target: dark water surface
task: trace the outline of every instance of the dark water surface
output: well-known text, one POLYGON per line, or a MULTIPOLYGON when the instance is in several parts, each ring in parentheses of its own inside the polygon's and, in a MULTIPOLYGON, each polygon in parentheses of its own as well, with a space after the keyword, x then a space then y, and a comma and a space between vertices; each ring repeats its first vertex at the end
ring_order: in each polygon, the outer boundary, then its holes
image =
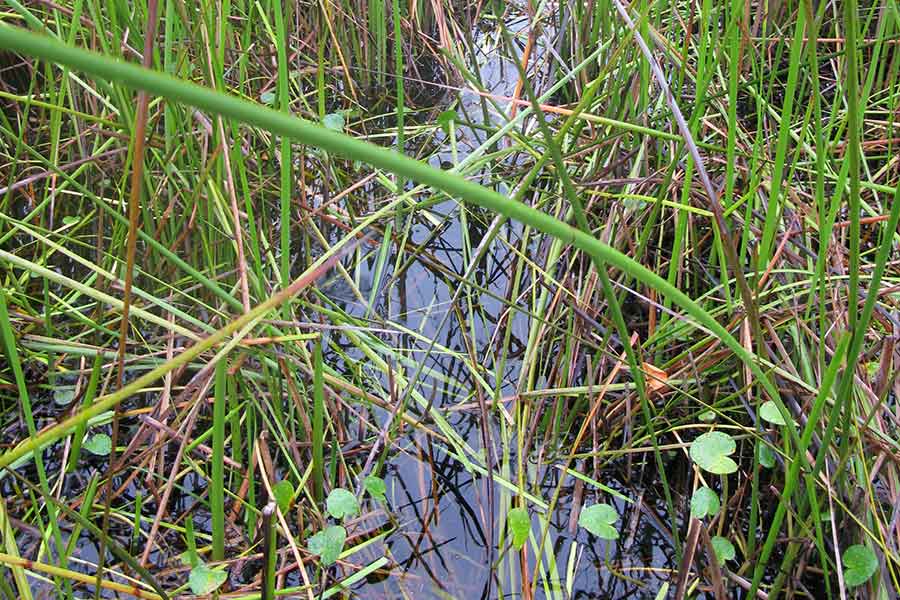
MULTIPOLYGON (((361 566, 387 555, 394 567, 387 577, 372 576, 350 592, 360 598, 462 599, 475 598, 523 598, 519 555, 497 540, 509 503, 510 491, 471 471, 442 444, 421 432, 408 430, 392 443, 392 451, 383 474, 387 484, 387 505, 394 522, 379 507, 367 502, 363 516, 349 531, 389 531, 382 541, 354 553, 348 560, 361 566)), ((423 374, 413 387, 443 415, 464 442, 483 455, 482 414, 475 405, 474 391, 480 386, 467 357, 466 339, 474 339, 480 376, 507 398, 516 393, 523 364, 517 351, 527 347, 529 331, 540 324, 528 316, 528 303, 509 313, 498 297, 506 297, 516 256, 509 248, 519 246, 523 229, 518 223, 506 223, 472 278, 491 293, 465 290, 476 310, 465 316, 472 331, 462 333, 459 319, 451 311, 459 285, 421 259, 397 276, 390 271, 375 281, 374 254, 350 270, 365 298, 375 288, 375 303, 371 308, 360 302, 341 276, 333 271, 318 289, 348 314, 362 319, 372 317, 372 327, 397 325, 419 334, 379 333, 392 347, 408 349, 407 375, 420 363, 434 372, 423 374), (510 330, 512 351, 501 374, 493 371, 499 359, 497 336, 510 330), (434 340, 450 352, 431 349, 424 340, 434 340)), ((537 598, 655 598, 676 567, 667 511, 654 467, 638 460, 615 462, 603 470, 603 483, 630 501, 600 493, 568 475, 560 482, 565 448, 544 448, 554 458, 527 456, 529 480, 541 482, 536 490, 528 490, 546 503, 562 487, 539 562, 530 541, 526 546, 528 578, 538 580, 537 598), (594 502, 613 502, 620 515, 618 540, 610 542, 595 537, 573 524, 572 509, 594 502)), ((434 261, 462 279, 467 269, 462 242, 467 236, 475 245, 486 235, 492 216, 448 200, 428 209, 442 225, 426 248, 434 261), (467 209, 467 232, 459 214, 467 209)), ((180 479, 167 506, 180 528, 188 516, 197 532, 210 531, 209 515, 199 506, 208 482, 193 472, 180 479)), ((482 49, 480 74, 489 93, 511 97, 518 79, 517 70, 482 32, 476 35, 482 49)), ((161 583, 174 588, 185 580, 186 568, 172 568, 179 533, 160 533, 161 543, 172 542, 171 551, 155 552, 149 556, 161 583)), ((100 551, 95 535, 81 532, 70 568, 92 574, 100 551)), ((461 93, 456 110, 465 121, 495 126, 504 122, 498 114, 483 116, 481 100, 472 93, 461 93)), ((145 504, 141 529, 148 530, 156 504, 139 478, 127 485, 120 498, 131 505, 140 497, 145 504)), ((84 493, 91 471, 105 468, 105 460, 86 456, 87 468, 65 479, 64 497, 73 498, 84 493)), ((110 530, 117 542, 137 556, 144 549, 131 524, 122 516, 112 518, 110 530)), ((498 477, 511 478, 501 464, 515 470, 516 456, 500 457, 500 410, 491 411, 492 454, 498 477)), ((365 357, 337 332, 329 332, 330 340, 345 348, 347 358, 329 352, 326 362, 352 370, 358 360, 365 371, 365 357)), ((487 138, 484 130, 459 125, 457 158, 462 161, 487 138)), ((669 482, 687 481, 692 469, 681 454, 666 456, 669 482)), ((262 566, 252 561, 229 572, 235 586, 252 580, 262 566)), ((432 237, 434 225, 413 225, 412 243, 422 243, 432 237)), ((446 142, 430 160, 435 167, 452 164, 453 156, 446 142)), ((52 421, 60 411, 48 397, 45 414, 37 412, 38 428, 52 421)), ((542 267, 546 260, 547 246, 534 243, 529 258, 542 267)), ((0 482, 4 498, 23 494, 11 477, 0 482)), ((61 469, 55 450, 44 453, 48 472, 61 469)), ((26 533, 18 538, 23 554, 39 539, 26 533)), ((387 390, 389 382, 373 368, 369 374, 387 390)), ((52 598, 51 585, 36 584, 35 591, 52 598)), ((14 440, 28 435, 8 428, 4 433, 14 440)), ((26 465, 20 472, 36 482, 36 472, 26 465)), ((526 27, 526 21, 514 20, 507 24, 513 30, 526 27)), ((533 517, 532 532, 541 534, 539 520, 533 517)), ((297 576, 290 575, 287 585, 301 585, 297 576)), ((435 425, 423 417, 423 424, 435 431, 435 425)), ((374 412, 380 424, 388 415, 374 412)), ((571 468, 588 472, 581 462, 571 468)), ((511 190, 498 185, 498 192, 509 194, 511 190)), ((550 81, 537 81, 546 90, 550 81)))
MULTIPOLYGON (((403 451, 394 453, 387 466, 388 504, 401 526, 384 540, 388 555, 400 566, 381 582, 369 581, 356 588, 360 598, 522 598, 519 557, 507 547, 499 547, 497 533, 507 508, 501 506, 502 488, 495 483, 494 504, 489 504, 487 478, 470 472, 443 447, 416 433, 395 442, 403 451)), ((657 495, 655 474, 637 462, 604 471, 604 483, 635 502, 614 501, 621 516, 619 541, 604 541, 569 523, 577 480, 567 476, 545 543, 543 565, 553 558, 557 575, 542 576, 535 593, 538 598, 655 598, 676 567, 665 502, 657 495)), ((387 322, 399 323, 463 356, 467 351, 458 318, 444 318, 457 287, 423 263, 416 263, 395 281, 387 275, 378 295, 377 310, 387 322)), ((476 409, 455 410, 474 401, 471 391, 478 386, 466 362, 440 352, 426 353, 427 345, 407 338, 391 340, 394 347, 413 347, 409 358, 447 376, 455 385, 446 385, 426 377, 418 381, 423 395, 432 399, 463 439, 474 449, 483 449, 480 412, 476 409)), ((459 204, 449 201, 430 209, 445 222, 440 235, 428 246, 437 261, 461 277, 466 270, 459 204)), ((522 228, 515 223, 503 225, 505 243, 495 242, 478 268, 477 282, 501 297, 506 294, 515 257, 506 244, 517 248, 522 228)), ((472 318, 479 358, 495 355, 497 326, 506 308, 497 298, 476 292, 472 302, 480 308, 472 318)), ((495 51, 482 58, 481 75, 489 93, 511 97, 518 77, 515 67, 495 51)), ((503 396, 515 393, 522 362, 515 357, 507 361, 504 373, 486 373, 490 385, 499 380, 503 396)), ((501 333, 511 327, 512 349, 526 347, 531 321, 523 312, 513 312, 501 333)), ((338 280, 325 291, 350 313, 362 317, 367 311, 338 280)), ((476 95, 463 92, 457 112, 464 119, 483 123, 482 105, 476 95)), ((460 161, 487 136, 462 125, 458 132, 460 161)), ((541 499, 550 500, 559 482, 559 471, 542 464, 538 480, 542 481, 541 499)), ((468 209, 469 236, 476 245, 488 228, 489 218, 468 209)), ((579 490, 583 503, 610 502, 609 496, 597 497, 591 489, 579 490)), ((379 557, 381 549, 367 549, 352 559, 363 564, 379 557)), ((437 166, 452 164, 450 149, 441 150, 431 161, 437 166)), ((675 456, 671 463, 673 473, 689 473, 689 464, 675 456)), ((534 551, 528 544, 529 578, 536 578, 534 551)), ((366 295, 373 284, 371 271, 359 275, 366 295)), ((532 258, 541 265, 547 249, 535 246, 532 258)), ((371 527, 385 520, 377 515, 370 517, 371 527)), ((424 226, 417 233, 423 240, 431 230, 424 226)), ((540 534, 538 518, 533 519, 533 532, 540 534)), ((493 421, 494 440, 498 440, 498 422, 493 421)), ((483 36, 479 40, 485 47, 489 43, 483 36)), ((500 447, 494 443, 495 460, 500 447)), ((493 115, 494 125, 503 120, 493 115)))

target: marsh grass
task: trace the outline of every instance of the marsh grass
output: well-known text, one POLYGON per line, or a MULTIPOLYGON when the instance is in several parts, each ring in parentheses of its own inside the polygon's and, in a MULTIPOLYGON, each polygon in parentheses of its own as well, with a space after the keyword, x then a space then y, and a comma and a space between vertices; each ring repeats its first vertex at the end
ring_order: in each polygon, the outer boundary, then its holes
POLYGON ((0 596, 127 594, 150 599, 211 592, 224 597, 626 597, 893 597, 899 589, 897 507, 898 165, 894 150, 900 14, 892 3, 602 2, 551 4, 254 1, 106 3, 70 0, 57 4, 8 2, 0 17, 0 186, 2 475, 0 596), (734 451, 695 460, 710 432, 725 434, 734 451), (362 512, 338 517, 330 504, 335 489, 352 492, 362 512), (691 497, 710 489, 722 508, 695 516, 691 497), (340 533, 341 548, 322 549, 340 533))

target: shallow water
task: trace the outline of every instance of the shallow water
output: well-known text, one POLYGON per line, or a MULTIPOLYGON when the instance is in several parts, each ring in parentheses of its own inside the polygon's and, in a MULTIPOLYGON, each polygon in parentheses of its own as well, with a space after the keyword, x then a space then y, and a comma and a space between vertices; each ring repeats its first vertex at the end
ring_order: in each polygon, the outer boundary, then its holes
MULTIPOLYGON (((350 556, 352 563, 362 566, 386 555, 395 567, 382 580, 374 576, 353 588, 359 598, 522 598, 519 557, 497 542, 499 524, 505 517, 508 493, 485 477, 466 470, 461 461, 448 455, 446 447, 419 432, 407 433, 392 441, 393 451, 383 474, 388 485, 387 508, 398 524, 381 542, 350 556)), ((548 501, 559 485, 562 490, 544 545, 543 565, 553 564, 554 573, 541 578, 535 592, 537 598, 654 598, 677 566, 665 503, 657 494, 658 481, 653 466, 634 463, 613 464, 603 470, 603 484, 625 495, 632 503, 598 495, 571 477, 559 482, 559 471, 546 466, 560 461, 542 461, 540 473, 534 456, 527 467, 540 488, 534 494, 548 501), (620 514, 620 539, 614 542, 602 541, 570 523, 572 508, 595 501, 612 502, 620 514)), ((467 337, 475 340, 475 354, 487 368, 482 374, 504 397, 515 393, 523 362, 513 353, 501 374, 488 369, 497 362, 494 336, 506 306, 490 294, 471 291, 474 314, 468 314, 472 335, 462 332, 459 320, 449 313, 458 285, 420 259, 396 278, 391 271, 375 282, 374 255, 350 268, 353 287, 334 269, 317 286, 320 293, 355 318, 372 318, 373 328, 384 322, 397 324, 437 342, 454 354, 428 348, 428 344, 403 333, 380 333, 396 348, 407 348, 410 365, 424 364, 442 378, 424 375, 413 386, 447 419, 462 440, 477 451, 483 451, 481 413, 473 405, 472 390, 480 386, 465 359, 467 337), (366 300, 375 288, 373 307, 358 299, 354 285, 366 300)), ((436 262, 461 278, 468 269, 462 246, 465 233, 476 245, 486 233, 490 217, 448 200, 428 209, 441 224, 439 234, 426 248, 436 262), (464 233, 459 211, 468 210, 468 231, 464 233)), ((496 241, 476 268, 474 279, 497 296, 505 296, 515 255, 507 247, 519 245, 522 227, 508 222, 501 231, 505 242, 496 241)), ((489 93, 512 96, 518 76, 516 68, 479 32, 479 41, 485 49, 479 71, 489 93)), ((197 532, 209 531, 209 515, 197 507, 207 482, 191 473, 180 480, 168 504, 173 520, 188 513, 197 532)), ((149 561, 162 572, 159 581, 174 588, 185 580, 185 569, 172 569, 173 556, 180 552, 181 532, 161 532, 165 551, 152 553, 149 561)), ((478 95, 463 93, 457 111, 465 119, 492 126, 504 121, 498 114, 484 117, 478 95)), ((506 321, 513 349, 525 348, 533 321, 523 312, 513 311, 506 321)), ((382 509, 368 502, 363 516, 350 531, 384 531, 392 525, 382 509)), ((463 160, 487 138, 484 131, 460 125, 458 129, 458 160, 463 160)), ((91 471, 106 467, 102 459, 87 457, 87 469, 67 479, 67 498, 82 494, 91 471)), ((77 557, 95 565, 99 549, 95 538, 84 532, 79 538, 77 557)), ((114 520, 111 532, 120 544, 139 553, 129 526, 114 520)), ((229 573, 235 586, 249 582, 260 570, 257 561, 229 573)), ((687 478, 691 469, 681 456, 668 457, 669 478, 687 478)), ((491 412, 492 453, 498 463, 500 426, 498 411, 491 412)), ((131 484, 120 498, 130 504, 139 493, 148 503, 149 491, 140 482, 131 484)), ((430 159, 434 165, 452 165, 453 155, 446 144, 430 159)), ((432 233, 431 226, 413 225, 412 242, 423 243, 432 233)), ((535 549, 529 544, 526 562, 530 580, 536 578, 535 549)), ((546 247, 534 246, 531 257, 539 266, 546 260, 546 247)), ((48 421, 60 413, 47 397, 46 412, 37 414, 48 421)), ((326 357, 328 364, 343 365, 346 360, 333 352, 326 357)), ((363 361, 363 356, 347 343, 348 359, 363 361)), ((15 495, 11 480, 2 482, 4 496, 15 495)), ((507 23, 513 30, 526 26, 521 19, 507 23)), ((342 346, 340 331, 325 334, 342 346)), ((387 389, 388 383, 380 373, 370 373, 387 389)), ((38 479, 29 467, 21 469, 33 482, 38 479)), ((48 469, 60 469, 47 452, 48 469)), ((297 576, 291 575, 285 585, 300 585, 297 576)), ((373 411, 378 423, 384 423, 385 413, 373 411)), ((22 432, 7 431, 11 438, 23 439, 22 432)), ((151 515, 155 505, 147 504, 143 515, 151 515)), ((540 531, 536 517, 531 526, 536 535, 540 531)), ((72 567, 91 574, 89 565, 72 567)), ((37 585, 35 589, 48 594, 49 587, 37 585)))
MULTIPOLYGON (((405 451, 394 453, 384 474, 388 485, 388 506, 402 525, 385 539, 385 551, 400 566, 381 582, 369 581, 356 587, 360 598, 522 598, 518 557, 507 548, 499 548, 496 535, 506 510, 500 508, 502 488, 495 485, 494 504, 489 503, 486 477, 474 475, 419 433, 394 442, 405 451)), ((652 468, 648 474, 649 487, 642 482, 643 470, 632 464, 631 482, 620 479, 616 469, 604 470, 604 484, 639 502, 632 504, 614 501, 621 516, 621 538, 615 542, 600 541, 569 522, 577 480, 567 477, 545 544, 545 564, 552 555, 557 563, 556 589, 541 583, 536 590, 537 598, 655 598, 664 582, 669 581, 675 554, 669 534, 659 523, 669 523, 663 500, 655 495, 652 468)), ((400 323, 458 353, 466 350, 458 319, 444 317, 456 289, 424 263, 416 263, 398 280, 391 280, 379 290, 376 310, 386 321, 400 323)), ((478 410, 451 410, 461 403, 473 401, 468 394, 476 385, 469 367, 456 358, 436 353, 427 356, 425 344, 412 342, 414 363, 424 362, 461 386, 448 388, 425 378, 419 384, 427 397, 435 386, 434 406, 444 410, 456 432, 475 449, 483 448, 478 410)), ((448 200, 432 209, 444 222, 440 236, 428 247, 438 261, 460 276, 466 271, 458 204, 448 200)), ((499 295, 506 294, 514 254, 497 241, 478 267, 478 282, 499 295)), ((491 339, 505 306, 494 297, 476 293, 472 303, 480 308, 473 322, 478 356, 491 356, 491 339)), ((489 93, 510 97, 519 77, 514 65, 494 51, 487 52, 479 72, 489 93)), ((325 293, 354 315, 363 316, 367 308, 353 299, 347 284, 328 284, 325 293)), ((512 328, 512 348, 525 347, 531 322, 527 316, 515 311, 505 327, 512 328)), ((463 160, 485 137, 485 133, 460 126, 458 159, 463 160)), ((475 94, 463 93, 457 113, 483 123, 480 100, 475 94)), ((514 394, 522 362, 513 358, 500 378, 502 394, 514 394)), ((551 498, 558 483, 558 472, 541 473, 543 499, 551 498)), ((470 211, 470 236, 475 245, 487 227, 470 211)), ((512 247, 520 241, 521 228, 514 224, 506 224, 503 235, 512 247)), ((452 155, 448 148, 436 154, 432 164, 451 164, 452 155)), ((582 488, 583 501, 611 501, 582 488)), ((534 549, 528 549, 528 571, 535 577, 534 549)), ((377 514, 366 522, 373 528, 385 520, 377 514)), ((372 274, 363 272, 360 279, 370 287, 372 274)), ((533 531, 540 533, 538 520, 533 518, 533 531)), ((687 464, 672 463, 687 474, 687 464)), ((541 248, 535 248, 537 262, 541 264, 541 248)), ((492 115, 493 125, 502 121, 501 116, 492 115)), ((498 422, 492 422, 496 441, 498 422)), ((509 25, 523 27, 523 20, 509 25)), ((482 34, 480 43, 488 45, 482 34)))

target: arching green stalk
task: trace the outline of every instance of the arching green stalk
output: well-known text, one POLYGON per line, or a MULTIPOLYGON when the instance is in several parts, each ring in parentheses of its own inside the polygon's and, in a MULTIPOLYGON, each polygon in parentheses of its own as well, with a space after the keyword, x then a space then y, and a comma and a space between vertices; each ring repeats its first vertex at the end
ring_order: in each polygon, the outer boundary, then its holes
MULTIPOLYGON (((790 415, 780 399, 777 389, 759 367, 753 357, 722 325, 684 293, 642 265, 599 240, 529 206, 517 202, 454 173, 445 172, 400 154, 256 104, 131 64, 80 49, 73 48, 47 37, 6 25, 0 25, 0 47, 64 65, 136 89, 142 89, 172 101, 177 101, 320 148, 329 152, 363 162, 440 190, 455 198, 500 213, 574 246, 597 260, 624 271, 645 285, 670 298, 701 326, 717 337, 744 362, 779 408, 786 421, 790 415)), ((118 393, 100 399, 91 409, 105 411, 178 365, 185 362, 263 314, 287 298, 280 293, 165 365, 138 379, 118 393)), ((56 440, 77 424, 77 415, 0 457, 0 467, 4 467, 17 458, 37 447, 35 442, 52 434, 56 440)), ((791 435, 796 438, 797 432, 791 429, 791 435)))

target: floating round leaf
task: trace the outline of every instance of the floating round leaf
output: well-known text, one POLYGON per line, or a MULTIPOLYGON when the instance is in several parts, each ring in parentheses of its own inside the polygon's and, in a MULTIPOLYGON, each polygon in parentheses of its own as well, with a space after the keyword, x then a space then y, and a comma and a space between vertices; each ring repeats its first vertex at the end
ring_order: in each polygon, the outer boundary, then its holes
POLYGON ((188 580, 189 586, 193 594, 198 596, 209 595, 219 588, 227 580, 227 573, 221 569, 212 569, 200 561, 198 564, 191 569, 188 580))
POLYGON ((720 506, 720 501, 718 496, 713 490, 708 487, 704 486, 695 491, 692 497, 690 505, 691 507, 691 515, 696 518, 701 519, 707 516, 713 516, 718 513, 720 506))
POLYGON ((729 474, 737 471, 737 465, 729 456, 735 452, 736 444, 731 437, 721 432, 713 431, 704 434, 695 439, 690 448, 690 457, 699 467, 713 474, 729 474))
POLYGON ((200 562, 200 560, 195 550, 189 549, 178 555, 178 558, 181 564, 187 566, 194 566, 200 562))
POLYGON ((286 512, 290 507, 290 503, 294 494, 294 489, 291 483, 286 480, 281 480, 274 486, 272 491, 279 509, 282 513, 286 512))
POLYGON ((711 539, 711 543, 717 559, 721 563, 734 559, 736 554, 735 549, 731 542, 725 538, 720 536, 716 536, 711 539))
POLYGON ((339 132, 343 132, 345 125, 345 121, 344 116, 340 113, 328 113, 322 119, 322 125, 328 129, 339 132))
POLYGON ((62 387, 55 390, 53 394, 54 402, 59 405, 64 406, 70 404, 75 398, 75 393, 74 388, 68 387, 62 387))
POLYGON ((609 540, 613 540, 619 537, 618 531, 612 526, 619 518, 615 508, 608 504, 603 503, 596 504, 583 508, 578 521, 579 525, 591 533, 601 538, 609 540))
POLYGON ((309 539, 307 544, 310 552, 320 556, 324 565, 327 566, 333 564, 337 559, 343 550, 344 544, 346 540, 346 530, 341 526, 337 526, 333 525, 316 534, 309 539))
POLYGON ((787 424, 783 417, 776 404, 772 401, 765 401, 760 407, 759 414, 762 419, 770 423, 782 426, 787 424))
POLYGON ((715 412, 711 410, 706 410, 699 414, 698 418, 702 421, 707 422, 711 422, 715 421, 717 416, 715 412))
POLYGON ((531 526, 531 522, 527 510, 520 507, 511 509, 507 516, 507 525, 512 534, 512 543, 515 549, 519 550, 523 547, 529 536, 531 526))
POLYGON ((359 505, 355 496, 347 490, 342 488, 335 488, 329 495, 326 501, 326 507, 329 514, 336 519, 340 519, 353 516, 359 514, 359 505))
POLYGON ((878 568, 878 561, 877 557, 871 548, 860 544, 851 546, 843 553, 842 557, 844 568, 844 578, 846 585, 853 587, 861 585, 865 583, 874 575, 878 568))
POLYGON ((98 433, 86 439, 83 443, 82 447, 86 450, 98 456, 106 456, 110 454, 112 447, 112 442, 110 436, 104 433, 98 433))
POLYGON ((386 485, 383 479, 374 475, 368 475, 363 482, 363 486, 367 493, 373 498, 379 501, 385 501, 386 485))
POLYGON ((775 466, 775 453, 767 444, 761 441, 757 441, 757 457, 759 462, 763 467, 771 469, 775 466))

